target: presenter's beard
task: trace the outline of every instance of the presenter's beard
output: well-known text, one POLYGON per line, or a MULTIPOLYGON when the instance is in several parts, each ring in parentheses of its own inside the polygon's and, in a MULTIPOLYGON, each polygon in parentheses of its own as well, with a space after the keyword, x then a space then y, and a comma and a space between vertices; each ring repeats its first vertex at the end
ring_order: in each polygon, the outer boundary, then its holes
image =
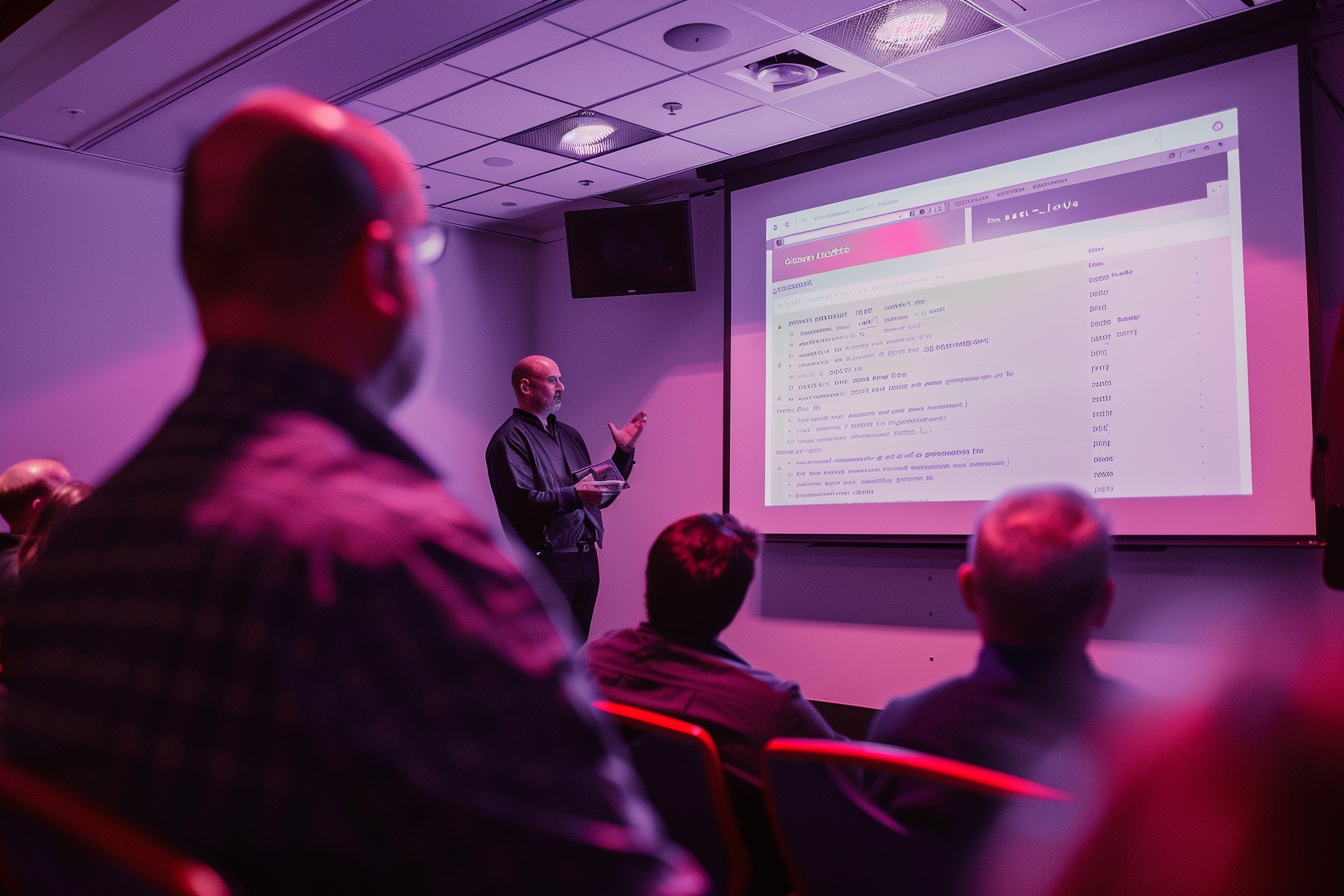
POLYGON ((361 401, 380 418, 385 418, 416 388, 426 367, 427 346, 425 314, 423 303, 421 310, 410 319, 403 328, 389 356, 379 368, 357 386, 357 393, 361 401))

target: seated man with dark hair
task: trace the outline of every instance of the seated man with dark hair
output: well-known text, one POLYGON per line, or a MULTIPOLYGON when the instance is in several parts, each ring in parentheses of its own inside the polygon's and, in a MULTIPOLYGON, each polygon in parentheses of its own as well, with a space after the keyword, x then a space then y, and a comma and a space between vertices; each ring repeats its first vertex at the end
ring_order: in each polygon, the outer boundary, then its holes
MULTIPOLYGON (((869 740, 917 750, 1027 777, 1046 752, 1077 732, 1123 689, 1097 674, 1085 651, 1092 631, 1104 624, 1114 591, 1109 571, 1110 537, 1107 523, 1093 501, 1069 487, 1013 491, 986 506, 968 547, 969 561, 958 569, 958 581, 966 608, 974 615, 984 642, 976 668, 969 675, 946 681, 920 693, 892 700, 870 725, 869 740)), ((962 888, 961 878, 1000 806, 995 800, 946 787, 904 779, 878 778, 868 786, 876 801, 913 832, 929 834, 927 871, 930 892, 956 892, 962 888)))
POLYGON ((738 613, 754 575, 760 535, 730 515, 711 513, 685 517, 664 529, 651 548, 646 569, 646 621, 635 628, 610 633, 586 646, 581 656, 609 699, 691 721, 705 728, 715 740, 727 769, 752 782, 759 782, 759 753, 771 737, 836 737, 829 725, 800 693, 797 685, 752 667, 716 638, 738 613))

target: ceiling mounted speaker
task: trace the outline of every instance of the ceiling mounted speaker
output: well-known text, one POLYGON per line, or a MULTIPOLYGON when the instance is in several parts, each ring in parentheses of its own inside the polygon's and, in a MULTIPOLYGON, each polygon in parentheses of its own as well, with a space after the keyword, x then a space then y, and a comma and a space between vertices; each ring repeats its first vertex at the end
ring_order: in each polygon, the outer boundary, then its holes
POLYGON ((687 23, 668 30, 663 36, 664 43, 676 49, 691 52, 701 52, 717 49, 727 44, 732 38, 732 32, 726 27, 710 23, 687 23))

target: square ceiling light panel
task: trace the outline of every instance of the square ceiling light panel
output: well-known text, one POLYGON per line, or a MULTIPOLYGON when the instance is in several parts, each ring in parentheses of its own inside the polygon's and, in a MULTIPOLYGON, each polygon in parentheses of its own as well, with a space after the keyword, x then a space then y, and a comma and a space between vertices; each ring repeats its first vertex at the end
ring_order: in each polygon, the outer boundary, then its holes
POLYGON ((808 31, 816 27, 854 14, 873 5, 872 0, 735 0, 738 4, 756 11, 800 32, 808 31))
POLYGON ((674 132, 759 105, 762 101, 690 76, 681 76, 598 106, 593 110, 601 114, 611 115, 663 133, 674 132))
POLYGON ((543 20, 533 22, 508 32, 494 39, 467 50, 450 58, 451 65, 482 75, 493 76, 582 41, 583 36, 543 20))
POLYGON ((767 19, 726 0, 685 0, 680 3, 601 35, 602 41, 686 72, 698 69, 727 58, 733 57, 790 36, 790 31, 767 19))
POLYGON ((596 164, 646 179, 651 179, 697 167, 724 158, 724 153, 669 136, 665 136, 632 147, 614 152, 597 160, 596 164))
POLYGON ((549 207, 560 204, 563 200, 510 186, 501 186, 492 190, 450 203, 447 207, 490 217, 506 219, 519 217, 549 207))
POLYGON ((445 158, 465 152, 490 142, 489 138, 435 122, 408 115, 403 115, 381 124, 382 128, 397 137, 407 149, 413 161, 420 165, 427 165, 445 158))
POLYGON ((567 159, 557 155, 502 141, 496 141, 474 150, 436 163, 435 168, 499 184, 508 184, 564 166, 567 159))
POLYGON ((982 34, 1003 28, 1002 24, 960 0, 896 0, 810 32, 815 36, 879 66, 885 66, 904 58, 911 57, 982 34))
POLYGON ((733 155, 737 155, 802 137, 823 130, 824 126, 814 121, 772 106, 765 105, 678 132, 677 137, 733 155))
POLYGON ((444 64, 437 64, 379 89, 363 95, 360 99, 387 108, 402 112, 407 112, 472 85, 482 80, 479 76, 444 64))
POLYGON ((785 98, 828 89, 838 84, 879 71, 877 67, 830 44, 807 35, 796 36, 777 42, 694 72, 692 76, 768 103, 775 103, 785 98))
POLYGON ((658 132, 609 116, 601 115, 588 110, 581 111, 505 138, 506 142, 580 161, 593 159, 610 152, 637 144, 659 136, 658 132))
POLYGON ((886 70, 924 90, 939 96, 947 96, 1044 68, 1062 61, 1058 57, 1046 52, 1009 29, 1002 29, 942 49, 936 53, 925 54, 900 61, 890 66, 886 70))
POLYGON ((583 162, 573 164, 515 183, 518 187, 569 200, 576 200, 609 192, 642 182, 642 178, 583 162))
POLYGON ((418 110, 417 116, 493 137, 500 138, 577 111, 577 107, 491 79, 418 110))
POLYGON ((834 127, 873 117, 928 101, 934 98, 932 94, 918 89, 884 73, 880 72, 837 85, 829 90, 786 99, 777 104, 781 108, 834 127))
POLYGON ((548 21, 587 36, 595 36, 672 4, 670 0, 580 0, 547 17, 548 21))
POLYGON ((421 187, 426 203, 432 206, 439 205, 492 189, 496 184, 430 168, 419 168, 412 173, 421 187))
POLYGON ((500 80, 580 107, 590 107, 604 101, 673 77, 680 73, 673 69, 594 40, 589 40, 500 76, 500 80))
POLYGON ((1095 0, 1089 4, 1020 25, 1020 32, 1066 60, 1080 58, 1205 21, 1204 16, 1187 3, 1170 0, 1095 0))

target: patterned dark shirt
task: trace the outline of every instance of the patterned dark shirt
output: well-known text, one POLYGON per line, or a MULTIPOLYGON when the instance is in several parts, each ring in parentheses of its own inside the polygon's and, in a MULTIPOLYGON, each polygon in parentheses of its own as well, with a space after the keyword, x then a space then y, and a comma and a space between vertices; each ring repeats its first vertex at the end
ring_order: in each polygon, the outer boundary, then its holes
POLYGON ((290 355, 256 346, 210 350, 195 389, 144 448, 68 518, 19 592, 4 632, 4 670, 13 694, 5 734, 10 758, 56 776, 230 873, 250 893, 630 894, 651 892, 678 877, 681 854, 665 844, 642 798, 631 796, 629 765, 609 752, 614 737, 588 707, 592 694, 530 586, 411 449, 362 406, 337 375, 290 355))
MULTIPOLYGON (((548 415, 546 426, 532 413, 516 408, 490 439, 486 453, 488 476, 502 522, 533 552, 571 550, 581 540, 595 540, 600 546, 604 529, 599 508, 582 503, 574 487, 573 472, 593 463, 579 431, 548 415)), ((634 465, 633 452, 616 448, 611 460, 627 479, 634 465)))
POLYGON ((755 668, 716 639, 692 642, 668 636, 645 621, 639 627, 610 633, 586 645, 579 655, 607 698, 702 725, 713 737, 726 766, 746 780, 760 781, 760 753, 767 741, 775 737, 837 738, 835 732, 800 692, 798 685, 755 668))

